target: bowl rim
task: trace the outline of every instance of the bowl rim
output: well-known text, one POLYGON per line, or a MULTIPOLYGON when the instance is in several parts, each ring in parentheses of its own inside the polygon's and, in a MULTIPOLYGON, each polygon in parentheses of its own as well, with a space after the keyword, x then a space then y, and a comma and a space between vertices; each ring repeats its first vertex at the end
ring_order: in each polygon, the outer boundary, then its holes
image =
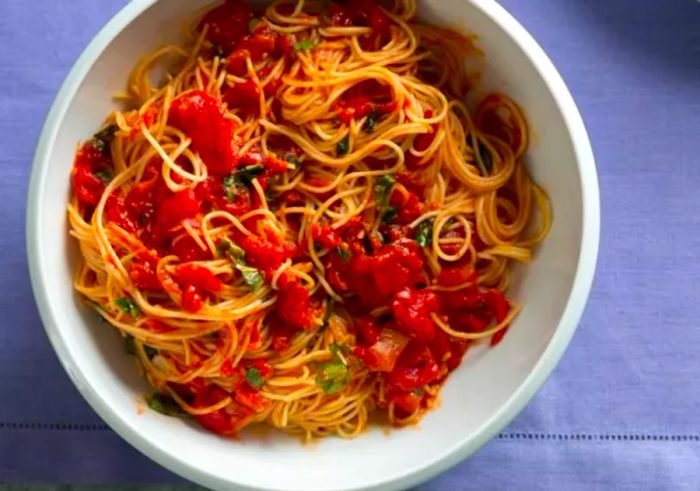
MULTIPOLYGON (((456 447, 414 469, 409 469, 384 481, 343 488, 349 491, 402 489, 419 484, 452 467, 472 454, 504 428, 531 399, 547 379, 565 351, 577 327, 591 289, 597 261, 600 230, 600 206, 597 174, 592 148, 581 115, 564 81, 544 51, 519 22, 503 7, 494 0, 466 0, 484 14, 515 43, 542 78, 563 118, 574 148, 582 195, 582 230, 579 255, 574 281, 558 325, 548 345, 530 373, 502 406, 483 423, 471 437, 466 438, 456 447)), ((41 190, 46 179, 50 156, 48 151, 52 148, 66 112, 80 85, 106 47, 129 24, 159 0, 132 0, 113 16, 92 40, 74 64, 56 96, 44 124, 34 156, 27 200, 26 225, 26 243, 31 283, 41 319, 51 343, 64 369, 87 402, 118 434, 143 454, 173 472, 200 484, 217 489, 232 488, 259 491, 274 491, 275 488, 263 488, 230 481, 219 476, 204 472, 161 447, 157 443, 134 428, 93 391, 58 331, 53 312, 61 306, 52 304, 41 264, 41 247, 37 239, 40 234, 41 190)))

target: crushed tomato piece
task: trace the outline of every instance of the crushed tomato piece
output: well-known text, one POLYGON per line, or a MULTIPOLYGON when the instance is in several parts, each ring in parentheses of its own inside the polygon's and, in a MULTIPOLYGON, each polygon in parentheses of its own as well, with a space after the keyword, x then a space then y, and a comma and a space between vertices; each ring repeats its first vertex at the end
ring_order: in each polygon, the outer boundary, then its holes
POLYGON ((277 314, 281 320, 285 322, 290 326, 297 329, 308 329, 314 326, 314 320, 317 309, 313 308, 308 289, 302 285, 300 280, 292 275, 284 273, 279 282, 279 289, 275 306, 277 314))
POLYGON ((232 144, 233 123, 224 117, 223 111, 219 100, 210 94, 202 90, 192 90, 181 95, 173 101, 169 111, 169 119, 171 124, 185 132, 192 140, 192 148, 199 153, 208 169, 210 174, 220 176, 230 173, 237 166, 237 160, 232 144))

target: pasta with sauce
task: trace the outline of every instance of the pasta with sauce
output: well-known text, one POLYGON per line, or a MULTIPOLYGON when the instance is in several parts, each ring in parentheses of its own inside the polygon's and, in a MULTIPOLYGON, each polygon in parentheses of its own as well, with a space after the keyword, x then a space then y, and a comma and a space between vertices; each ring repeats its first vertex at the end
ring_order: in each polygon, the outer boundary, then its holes
POLYGON ((503 94, 490 94, 468 107, 474 81, 463 61, 482 56, 470 37, 415 21, 416 0, 332 2, 279 0, 257 13, 238 0, 227 1, 202 13, 187 27, 188 42, 159 49, 139 60, 120 99, 128 109, 111 113, 99 133, 78 147, 72 174, 73 196, 68 208, 71 230, 82 251, 74 286, 104 319, 123 335, 128 351, 136 356, 154 392, 148 399, 150 408, 170 415, 189 415, 210 432, 233 436, 249 424, 262 423, 308 438, 333 434, 352 438, 365 429, 374 413, 399 426, 414 423, 435 404, 440 386, 458 365, 470 344, 483 339, 498 344, 521 307, 505 295, 512 261, 528 262, 550 226, 551 212, 546 194, 531 180, 523 161, 528 143, 527 126, 519 107, 503 94), (155 67, 172 67, 164 81, 152 82, 155 67))

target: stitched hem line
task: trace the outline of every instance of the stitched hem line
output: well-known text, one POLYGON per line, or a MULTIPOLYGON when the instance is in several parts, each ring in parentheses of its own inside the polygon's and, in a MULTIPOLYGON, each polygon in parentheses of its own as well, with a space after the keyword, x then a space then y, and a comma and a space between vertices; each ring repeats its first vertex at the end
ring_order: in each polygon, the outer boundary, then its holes
POLYGON ((0 430, 19 430, 62 431, 111 431, 111 429, 105 424, 58 423, 30 422, 4 422, 0 421, 0 430))
MULTIPOLYGON (((688 434, 635 434, 615 433, 611 434, 579 433, 547 433, 514 432, 497 434, 496 440, 528 440, 551 441, 590 441, 597 442, 620 441, 693 442, 700 442, 700 435, 688 434)), ((93 424, 71 423, 20 422, 0 422, 0 430, 68 431, 85 432, 104 432, 112 430, 105 424, 97 423, 93 424)))
POLYGON ((648 441, 676 442, 691 441, 696 442, 700 441, 700 435, 676 434, 605 434, 583 433, 564 434, 554 433, 501 433, 495 439, 502 440, 535 440, 558 441, 648 441))

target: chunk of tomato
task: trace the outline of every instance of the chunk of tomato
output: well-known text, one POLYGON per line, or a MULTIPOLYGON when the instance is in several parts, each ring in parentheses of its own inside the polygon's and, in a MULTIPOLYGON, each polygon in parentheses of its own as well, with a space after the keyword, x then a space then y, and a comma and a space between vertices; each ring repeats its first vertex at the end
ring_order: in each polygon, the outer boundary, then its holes
POLYGON ((392 372, 401 353, 408 343, 410 339, 393 329, 385 328, 381 331, 376 341, 368 348, 357 346, 354 351, 357 356, 362 359, 365 365, 369 370, 381 372, 392 372))
POLYGON ((392 310, 397 325, 400 330, 410 336, 418 340, 425 341, 432 339, 435 333, 435 325, 430 315, 438 310, 440 306, 436 296, 433 292, 426 290, 418 290, 410 288, 405 288, 396 294, 392 303, 392 310))
POLYGON ((199 26, 200 30, 207 26, 207 38, 210 42, 228 52, 233 50, 242 37, 248 34, 249 24, 253 17, 253 14, 249 7, 241 0, 227 0, 224 4, 209 11, 201 20, 199 26))

